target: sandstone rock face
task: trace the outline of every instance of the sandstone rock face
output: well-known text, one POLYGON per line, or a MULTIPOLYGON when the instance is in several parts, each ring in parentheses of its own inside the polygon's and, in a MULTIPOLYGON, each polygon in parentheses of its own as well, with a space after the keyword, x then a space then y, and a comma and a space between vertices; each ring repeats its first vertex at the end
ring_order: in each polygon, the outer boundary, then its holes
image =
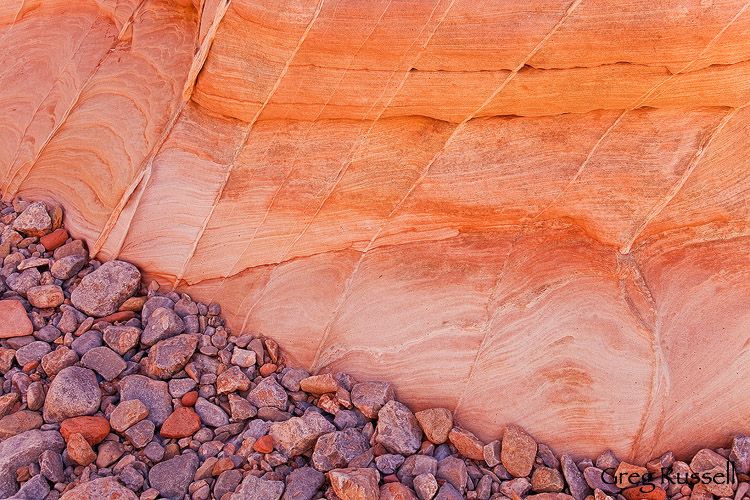
MULTIPOLYGON (((507 424, 520 423, 537 439, 575 454, 597 454, 605 442, 617 455, 646 460, 653 448, 691 454, 697 442, 718 444, 742 426, 750 401, 742 396, 750 370, 746 341, 750 300, 750 173, 749 12, 745 2, 497 2, 487 9, 470 2, 348 2, 344 13, 335 2, 239 0, 228 2, 111 2, 51 0, 29 9, 17 0, 0 10, 0 52, 6 56, 0 83, 0 194, 7 200, 17 195, 63 203, 70 234, 86 237, 91 254, 136 263, 151 277, 205 302, 220 300, 232 329, 272 336, 289 355, 312 373, 346 371, 363 380, 388 380, 414 410, 443 406, 484 442, 496 441, 507 424), (712 409, 731 406, 731 415, 712 409)), ((0 333, 11 336, 23 328, 0 323, 0 333)))

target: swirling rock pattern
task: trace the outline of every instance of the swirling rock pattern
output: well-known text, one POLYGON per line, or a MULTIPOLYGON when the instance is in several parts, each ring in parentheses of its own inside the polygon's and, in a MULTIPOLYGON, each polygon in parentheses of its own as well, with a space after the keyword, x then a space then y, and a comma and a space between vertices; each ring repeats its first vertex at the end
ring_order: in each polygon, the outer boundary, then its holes
POLYGON ((292 5, 264 0, 114 1, 11 0, 0 7, 0 189, 5 200, 18 196, 64 202, 67 228, 88 240, 92 255, 134 262, 150 276, 206 302, 220 299, 232 328, 272 336, 296 361, 313 370, 346 370, 363 378, 393 381, 401 398, 417 409, 441 405, 454 411, 455 420, 490 441, 506 423, 519 422, 541 440, 577 453, 595 454, 610 446, 621 456, 642 460, 670 448, 683 453, 742 429, 750 406, 741 383, 749 374, 750 174, 745 166, 750 149, 750 8, 744 0, 681 3, 556 1, 494 2, 479 9, 472 0, 401 1, 303 0, 292 5))

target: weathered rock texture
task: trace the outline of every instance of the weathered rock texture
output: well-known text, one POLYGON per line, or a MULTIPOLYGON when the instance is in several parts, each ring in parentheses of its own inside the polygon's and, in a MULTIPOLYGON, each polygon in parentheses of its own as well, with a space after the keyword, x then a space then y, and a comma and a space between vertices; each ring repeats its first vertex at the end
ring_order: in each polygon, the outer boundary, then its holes
POLYGON ((393 381, 401 398, 416 408, 439 405, 455 411, 456 421, 489 440, 508 422, 520 422, 539 439, 573 452, 597 453, 607 444, 621 455, 644 459, 668 448, 683 454, 740 428, 750 407, 742 382, 750 373, 747 332, 750 321, 750 171, 745 167, 750 150, 750 8, 745 0, 702 2, 531 1, 478 4, 469 0, 426 2, 305 0, 293 3, 255 0, 65 2, 9 0, 0 6, 0 190, 7 201, 17 195, 65 202, 67 228, 88 240, 92 255, 129 260, 151 275, 204 301, 220 300, 232 327, 271 336, 302 365, 393 381))

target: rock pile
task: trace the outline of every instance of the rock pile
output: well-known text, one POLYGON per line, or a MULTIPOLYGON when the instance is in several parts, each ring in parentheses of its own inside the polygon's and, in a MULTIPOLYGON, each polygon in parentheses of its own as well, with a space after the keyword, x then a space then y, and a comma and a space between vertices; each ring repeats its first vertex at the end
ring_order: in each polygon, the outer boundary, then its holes
POLYGON ((593 460, 558 456, 517 426, 507 426, 501 438, 488 444, 454 423, 451 411, 435 407, 414 413, 396 399, 390 383, 357 381, 345 373, 312 375, 305 370, 287 366, 276 342, 225 328, 219 304, 203 304, 176 292, 160 293, 156 282, 143 288, 137 267, 122 261, 99 262, 90 259, 84 242, 71 239, 62 225, 62 209, 19 200, 0 208, 0 498, 35 500, 208 500, 416 500, 666 500, 744 499, 750 487, 750 437, 736 435, 730 449, 702 450, 687 464, 668 453, 642 467, 620 461, 609 451, 593 460), (727 480, 696 482, 693 473, 727 480))

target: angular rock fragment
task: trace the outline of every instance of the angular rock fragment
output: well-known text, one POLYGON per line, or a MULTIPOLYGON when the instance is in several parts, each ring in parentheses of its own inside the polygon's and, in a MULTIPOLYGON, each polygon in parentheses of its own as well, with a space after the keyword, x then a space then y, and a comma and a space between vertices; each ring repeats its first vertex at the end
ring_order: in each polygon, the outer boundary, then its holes
POLYGON ((233 500, 280 500, 285 488, 284 482, 280 481, 275 481, 259 478, 249 473, 244 479, 241 484, 232 497, 233 500))
POLYGON ((519 426, 511 425, 506 428, 502 438, 501 453, 501 461, 506 470, 512 475, 516 477, 524 477, 530 474, 535 460, 537 449, 537 445, 533 438, 530 436, 519 426))
POLYGON ((31 335, 33 332, 33 326, 21 302, 17 300, 0 300, 0 338, 7 338, 31 335))
POLYGON ((137 399, 133 399, 120 402, 110 415, 110 426, 116 431, 122 433, 135 424, 146 418, 149 414, 149 409, 144 403, 137 399))
POLYGON ((71 302, 78 309, 91 316, 100 317, 116 312, 119 306, 136 292, 140 283, 141 275, 137 268, 131 264, 123 261, 113 260, 103 264, 95 271, 85 276, 71 294, 71 302))
POLYGON ((426 438, 434 444, 440 444, 446 442, 450 432, 453 427, 453 421, 452 412, 445 408, 431 408, 426 410, 418 411, 415 415, 421 426, 426 438))
POLYGON ((158 342, 172 337, 183 332, 185 328, 184 322, 173 310, 164 307, 160 307, 152 312, 149 320, 141 335, 141 343, 146 346, 152 346, 158 342))
POLYGON ((196 349, 201 336, 197 334, 182 334, 171 338, 158 342, 149 350, 149 354, 144 363, 144 368, 146 375, 152 378, 163 380, 169 378, 184 367, 196 349))
POLYGON ((294 457, 303 453, 311 448, 319 437, 324 434, 333 432, 336 430, 335 426, 318 413, 313 411, 308 411, 301 417, 293 417, 288 420, 271 424, 269 432, 277 448, 288 457, 294 457))
POLYGON ((369 449, 369 444, 362 434, 357 429, 347 429, 342 431, 337 431, 322 435, 317 440, 312 457, 312 465, 319 471, 326 472, 338 468, 346 468, 352 459, 369 449))
POLYGON ((343 500, 379 500, 379 489, 378 484, 380 477, 379 473, 374 469, 368 468, 347 468, 343 469, 336 469, 329 472, 328 476, 335 493, 343 500))
POLYGON ((257 407, 274 407, 282 410, 286 409, 288 398, 286 392, 278 383, 274 378, 266 378, 248 393, 248 400, 257 407))
POLYGON ((51 231, 52 227, 52 221, 48 213, 44 202, 33 202, 16 218, 12 225, 13 229, 28 236, 34 236, 38 237, 43 236, 51 231))
POLYGON ((199 397, 194 405, 195 411, 199 416, 202 422, 206 425, 214 427, 220 427, 228 424, 229 420, 227 414, 218 406, 203 398, 199 397))
POLYGON ((368 418, 376 418, 380 409, 389 401, 394 399, 395 395, 391 384, 384 382, 363 382, 354 385, 351 392, 351 398, 352 404, 356 407, 368 418))
POLYGON ((380 410, 378 414, 377 434, 376 442, 381 444, 388 450, 392 452, 407 455, 414 454, 420 448, 422 436, 422 431, 416 418, 406 406, 396 401, 392 400, 386 403, 380 410))

